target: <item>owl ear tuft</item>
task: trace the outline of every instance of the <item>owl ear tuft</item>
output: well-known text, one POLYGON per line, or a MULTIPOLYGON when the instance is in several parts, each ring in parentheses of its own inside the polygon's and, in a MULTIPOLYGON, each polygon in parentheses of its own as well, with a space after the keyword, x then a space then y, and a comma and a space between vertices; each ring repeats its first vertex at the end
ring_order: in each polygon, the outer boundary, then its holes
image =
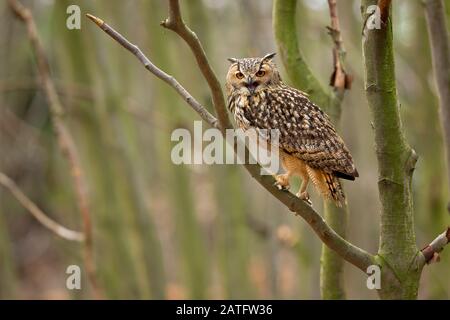
POLYGON ((236 58, 227 58, 227 60, 231 63, 237 63, 238 61, 238 59, 236 58))
POLYGON ((272 60, 271 59, 277 54, 275 53, 268 53, 270 54, 266 54, 262 59, 262 61, 272 60))

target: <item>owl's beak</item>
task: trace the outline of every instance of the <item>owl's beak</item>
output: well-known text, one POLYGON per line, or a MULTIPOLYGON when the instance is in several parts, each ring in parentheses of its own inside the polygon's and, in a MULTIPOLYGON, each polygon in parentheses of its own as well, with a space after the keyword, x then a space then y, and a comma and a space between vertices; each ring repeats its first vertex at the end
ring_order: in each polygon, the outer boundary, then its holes
POLYGON ((246 80, 246 87, 249 91, 251 95, 253 95, 256 89, 259 84, 256 80, 255 82, 251 77, 248 77, 246 80))

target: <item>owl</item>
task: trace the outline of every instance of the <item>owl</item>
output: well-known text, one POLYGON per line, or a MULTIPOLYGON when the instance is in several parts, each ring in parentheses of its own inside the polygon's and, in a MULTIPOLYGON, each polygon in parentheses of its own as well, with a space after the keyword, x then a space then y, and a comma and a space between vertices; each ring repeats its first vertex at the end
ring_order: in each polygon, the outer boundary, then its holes
MULTIPOLYGON (((302 182, 297 197, 311 204, 307 188, 310 180, 324 198, 333 202, 338 206, 343 206, 346 202, 339 178, 350 180, 355 180, 359 175, 354 165, 352 157, 343 140, 337 133, 328 116, 316 105, 310 101, 307 94, 283 83, 276 65, 272 60, 276 54, 272 53, 260 58, 228 58, 231 63, 226 78, 226 89, 228 100, 228 108, 233 116, 237 126, 245 131, 251 128, 257 131, 276 129, 279 137, 278 148, 282 166, 286 173, 275 176, 277 187, 285 189, 289 189, 289 180, 293 175, 301 178, 302 182)), ((267 134, 264 139, 268 139, 267 134)))

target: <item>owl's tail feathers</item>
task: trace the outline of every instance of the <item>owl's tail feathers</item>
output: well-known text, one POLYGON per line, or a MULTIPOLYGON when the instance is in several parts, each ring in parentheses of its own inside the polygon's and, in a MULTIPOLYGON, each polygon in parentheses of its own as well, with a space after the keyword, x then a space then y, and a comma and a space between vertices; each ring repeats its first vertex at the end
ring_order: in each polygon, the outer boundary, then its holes
POLYGON ((340 179, 333 175, 328 173, 324 173, 324 178, 327 185, 328 191, 327 199, 332 199, 337 206, 340 207, 344 206, 346 203, 346 201, 342 186, 339 180, 340 179))
POLYGON ((324 198, 328 200, 332 200, 336 205, 336 206, 341 207, 345 205, 346 201, 342 186, 338 178, 332 174, 320 170, 316 170, 308 166, 307 168, 308 174, 311 180, 315 186, 317 190, 321 193, 324 198))

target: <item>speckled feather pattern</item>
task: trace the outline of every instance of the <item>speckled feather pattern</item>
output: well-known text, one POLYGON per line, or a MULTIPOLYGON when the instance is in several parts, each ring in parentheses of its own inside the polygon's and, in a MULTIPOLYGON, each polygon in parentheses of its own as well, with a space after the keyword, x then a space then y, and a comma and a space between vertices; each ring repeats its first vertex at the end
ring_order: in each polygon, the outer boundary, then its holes
POLYGON ((301 92, 283 84, 261 91, 252 96, 238 95, 230 95, 229 100, 229 107, 238 126, 245 129, 252 127, 262 129, 278 129, 280 134, 280 149, 303 160, 310 166, 330 173, 339 172, 350 175, 354 175, 355 169, 351 156, 343 141, 336 132, 328 116, 314 104, 301 92))
MULTIPOLYGON (((253 94, 236 88, 233 84, 227 84, 228 98, 228 107, 239 127, 245 129, 253 128, 258 129, 279 129, 279 143, 280 151, 295 157, 305 162, 310 167, 323 173, 324 183, 329 184, 330 193, 334 187, 340 189, 335 191, 343 195, 337 176, 342 176, 352 179, 358 175, 350 153, 341 137, 337 133, 329 118, 320 108, 310 101, 306 94, 283 83, 277 71, 273 72, 276 77, 273 82, 269 79, 262 89, 256 90, 253 94), (330 176, 335 179, 330 180, 330 176)), ((260 68, 262 62, 260 58, 248 58, 238 60, 238 70, 246 70, 250 74, 260 68)), ((268 65, 276 70, 276 66, 270 61, 268 65)))

